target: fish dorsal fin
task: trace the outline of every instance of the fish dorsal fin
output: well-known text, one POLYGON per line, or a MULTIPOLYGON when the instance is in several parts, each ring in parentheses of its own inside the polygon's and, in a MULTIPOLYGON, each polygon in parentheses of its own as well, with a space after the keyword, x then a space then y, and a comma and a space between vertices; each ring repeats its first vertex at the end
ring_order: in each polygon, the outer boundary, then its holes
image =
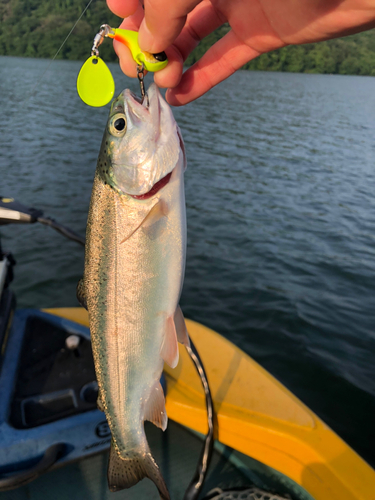
POLYGON ((87 303, 85 290, 84 281, 82 277, 78 282, 76 289, 76 293, 77 299, 81 306, 87 310, 87 303))
POLYGON ((163 217, 167 215, 168 209, 167 204, 164 200, 160 199, 151 209, 146 216, 139 225, 128 234, 121 242, 121 244, 128 240, 141 226, 147 228, 159 220, 163 217))
POLYGON ((183 314, 179 305, 178 305, 175 313, 174 318, 175 327, 177 335, 178 342, 179 342, 184 345, 190 347, 190 342, 188 332, 186 327, 185 320, 183 314))
POLYGON ((177 366, 179 358, 178 344, 177 339, 177 334, 175 326, 174 317, 168 315, 166 323, 166 329, 163 342, 161 349, 161 356, 166 363, 172 368, 174 368, 177 366))
POLYGON ((97 406, 97 407, 100 411, 104 412, 105 411, 103 401, 101 394, 101 391, 99 386, 98 388, 97 406))
POLYGON ((145 408, 145 412, 144 419, 149 421, 164 431, 166 430, 168 419, 165 407, 165 402, 164 393, 161 385, 158 380, 152 389, 149 397, 146 403, 145 408))

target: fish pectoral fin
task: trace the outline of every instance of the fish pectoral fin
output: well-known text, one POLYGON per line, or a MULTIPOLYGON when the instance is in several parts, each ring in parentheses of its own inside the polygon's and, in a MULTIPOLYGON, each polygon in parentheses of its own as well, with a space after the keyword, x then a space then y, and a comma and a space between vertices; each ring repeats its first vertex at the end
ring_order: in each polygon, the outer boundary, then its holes
POLYGON ((168 213, 168 206, 165 200, 161 199, 159 199, 159 201, 154 205, 141 224, 143 228, 147 228, 151 226, 156 222, 167 215, 168 213))
POLYGON ((155 484, 159 491, 161 500, 170 500, 169 493, 158 466, 152 456, 149 450, 145 453, 142 449, 138 453, 136 449, 125 453, 126 456, 123 458, 118 454, 112 439, 108 467, 108 485, 111 492, 115 492, 132 486, 136 484, 145 477, 150 478, 155 484))
POLYGON ((190 347, 190 341, 188 333, 186 326, 185 319, 183 315, 182 311, 179 305, 178 305, 175 313, 174 318, 175 327, 177 335, 178 342, 179 342, 184 345, 190 347))
POLYGON ((164 431, 167 427, 168 418, 165 407, 165 402, 164 393, 161 385, 158 380, 152 389, 149 397, 146 403, 145 408, 145 412, 144 419, 151 422, 158 427, 164 431))
POLYGON ((160 199, 151 209, 141 223, 122 240, 121 244, 128 240, 140 227, 147 228, 152 226, 152 225, 163 217, 167 215, 168 209, 167 203, 164 200, 160 199))
POLYGON ((85 290, 84 281, 82 277, 78 282, 76 289, 76 293, 77 299, 81 306, 87 310, 87 305, 86 294, 85 290))
POLYGON ((163 342, 161 349, 161 357, 171 368, 175 368, 178 365, 179 355, 177 337, 177 333, 173 316, 168 316, 166 323, 166 329, 163 342))

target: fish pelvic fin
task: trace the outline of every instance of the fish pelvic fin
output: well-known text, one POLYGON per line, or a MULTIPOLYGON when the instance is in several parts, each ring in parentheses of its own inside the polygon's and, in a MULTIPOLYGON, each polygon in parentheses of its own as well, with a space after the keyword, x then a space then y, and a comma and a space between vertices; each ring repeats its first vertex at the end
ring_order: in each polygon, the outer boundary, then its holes
POLYGON ((183 314, 179 306, 178 305, 174 315, 167 317, 166 325, 166 329, 161 350, 161 356, 166 363, 172 368, 176 367, 178 363, 179 357, 178 342, 190 347, 190 342, 183 314))
POLYGON ((159 468, 151 454, 150 451, 140 452, 132 451, 127 453, 125 458, 120 457, 115 448, 112 440, 108 468, 108 485, 111 492, 115 492, 132 486, 136 484, 141 480, 146 477, 152 480, 158 489, 161 500, 170 500, 169 493, 159 468))
POLYGON ((86 294, 85 290, 84 281, 82 277, 77 283, 76 292, 77 299, 81 306, 87 310, 87 305, 86 294))
POLYGON ((145 408, 145 412, 144 419, 149 421, 164 431, 167 427, 168 419, 165 407, 165 402, 164 393, 161 385, 158 380, 152 389, 149 397, 146 403, 145 408))
POLYGON ((177 335, 173 316, 168 316, 166 323, 166 328, 162 345, 161 350, 161 357, 171 368, 175 368, 177 366, 179 358, 179 352, 178 348, 177 335))
POLYGON ((174 315, 174 320, 175 326, 178 342, 186 346, 190 347, 190 341, 184 317, 181 309, 179 305, 178 305, 174 315))

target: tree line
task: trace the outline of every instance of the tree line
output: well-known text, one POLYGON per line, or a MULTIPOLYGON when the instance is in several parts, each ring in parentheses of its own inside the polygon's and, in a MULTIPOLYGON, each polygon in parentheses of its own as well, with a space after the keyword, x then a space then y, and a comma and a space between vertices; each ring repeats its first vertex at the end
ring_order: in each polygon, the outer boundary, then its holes
MULTIPOLYGON (((0 55, 48 58, 52 58, 87 4, 87 0, 0 0, 0 55)), ((243 69, 252 70, 339 74, 364 75, 375 76, 375 29, 343 38, 317 43, 287 47, 262 55, 246 64, 243 69)), ((120 19, 109 11, 104 0, 94 0, 76 27, 57 57, 60 59, 85 60, 90 53, 92 41, 101 24, 105 23, 115 27, 119 25, 120 19)), ((224 25, 203 40, 187 59, 186 64, 191 65, 201 57, 209 48, 214 43, 227 33, 230 29, 228 25, 224 25)), ((111 43, 104 43, 100 49, 101 56, 107 61, 116 61, 116 56, 111 43)))

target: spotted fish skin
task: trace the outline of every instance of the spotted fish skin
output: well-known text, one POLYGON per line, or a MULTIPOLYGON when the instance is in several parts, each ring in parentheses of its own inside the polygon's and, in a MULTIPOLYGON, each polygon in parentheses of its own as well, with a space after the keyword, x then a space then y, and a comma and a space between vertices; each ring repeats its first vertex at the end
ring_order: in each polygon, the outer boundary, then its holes
POLYGON ((183 145, 178 127, 168 106, 162 98, 154 83, 148 91, 148 103, 141 104, 127 89, 114 102, 103 139, 94 180, 87 227, 84 276, 79 288, 88 309, 95 367, 99 388, 99 404, 105 412, 112 434, 112 442, 108 473, 109 488, 115 491, 131 486, 144 477, 152 479, 158 488, 161 498, 168 499, 169 495, 159 469, 150 452, 144 431, 144 420, 149 420, 164 430, 167 424, 163 391, 159 382, 165 360, 173 367, 178 363, 177 339, 188 344, 187 333, 178 304, 183 282, 186 246, 186 223, 183 176, 186 163, 183 145))

